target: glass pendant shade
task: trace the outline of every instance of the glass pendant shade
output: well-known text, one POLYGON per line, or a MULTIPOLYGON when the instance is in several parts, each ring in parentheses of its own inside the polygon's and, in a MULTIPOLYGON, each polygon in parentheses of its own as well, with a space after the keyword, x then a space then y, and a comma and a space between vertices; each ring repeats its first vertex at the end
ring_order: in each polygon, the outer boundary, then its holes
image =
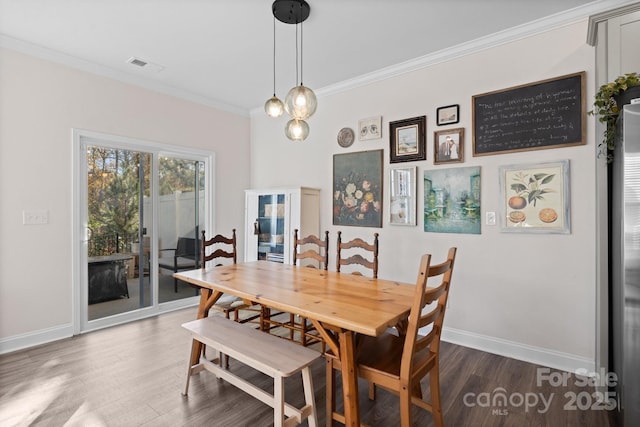
POLYGON ((312 116, 315 112, 317 108, 317 98, 312 90, 300 84, 301 85, 295 87, 290 90, 285 99, 285 109, 289 115, 295 119, 299 119, 303 120, 312 116))
POLYGON ((280 99, 274 94, 271 98, 266 101, 264 108, 266 113, 269 117, 276 118, 282 115, 284 111, 284 105, 280 99))
POLYGON ((309 127, 307 123, 303 120, 294 118, 294 119, 288 121, 285 127, 285 133, 288 138, 293 141, 304 141, 308 137, 309 133, 309 127))

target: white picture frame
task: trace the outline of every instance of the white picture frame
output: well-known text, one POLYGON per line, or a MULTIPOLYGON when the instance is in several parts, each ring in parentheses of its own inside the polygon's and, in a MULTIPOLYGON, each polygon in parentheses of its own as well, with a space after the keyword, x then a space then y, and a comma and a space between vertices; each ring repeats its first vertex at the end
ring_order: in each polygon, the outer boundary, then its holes
POLYGON ((378 139, 382 138, 382 116, 376 116, 359 120, 358 125, 358 141, 378 139))
POLYGON ((416 199, 417 195, 416 188, 416 183, 417 167, 398 167, 390 169, 390 198, 389 225, 416 226, 417 206, 416 199))
POLYGON ((569 160, 562 160, 551 163, 527 164, 500 166, 499 171, 499 177, 501 193, 501 218, 502 232, 528 233, 553 233, 570 234, 571 230, 570 225, 569 160))

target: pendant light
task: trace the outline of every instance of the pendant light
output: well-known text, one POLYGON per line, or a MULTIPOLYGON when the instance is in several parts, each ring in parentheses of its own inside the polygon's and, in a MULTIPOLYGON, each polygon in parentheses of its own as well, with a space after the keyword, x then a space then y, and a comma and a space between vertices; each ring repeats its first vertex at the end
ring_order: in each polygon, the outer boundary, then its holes
MULTIPOLYGON (((300 40, 300 84, 289 91, 285 99, 285 109, 292 118, 305 120, 315 113, 317 106, 317 99, 313 91, 303 85, 303 28, 301 23, 300 40)), ((296 78, 298 74, 298 46, 297 23, 296 26, 296 78)))
POLYGON ((309 127, 305 120, 295 118, 288 121, 285 127, 285 134, 290 140, 295 141, 303 141, 308 137, 309 133, 309 127))
MULTIPOLYGON (((284 23, 296 25, 296 86, 290 90, 285 99, 284 108, 291 117, 285 127, 285 134, 291 141, 303 141, 308 137, 309 131, 309 127, 305 120, 315 113, 317 106, 317 99, 312 90, 302 84, 302 48, 301 46, 300 65, 300 83, 298 86, 298 29, 297 25, 300 24, 308 18, 310 11, 310 5, 304 0, 275 0, 272 5, 272 11, 275 18, 284 23)), ((300 44, 302 45, 302 32, 301 30, 300 44)), ((274 41, 275 39, 275 28, 274 30, 274 41)), ((274 77, 275 75, 275 64, 274 66, 274 77)), ((275 53, 274 55, 274 65, 275 63, 275 53)))
POLYGON ((276 118, 282 115, 284 110, 284 106, 282 102, 276 95, 276 77, 275 75, 276 71, 276 67, 275 63, 276 59, 276 52, 275 29, 275 15, 273 21, 273 96, 266 101, 264 108, 266 113, 269 117, 276 118))

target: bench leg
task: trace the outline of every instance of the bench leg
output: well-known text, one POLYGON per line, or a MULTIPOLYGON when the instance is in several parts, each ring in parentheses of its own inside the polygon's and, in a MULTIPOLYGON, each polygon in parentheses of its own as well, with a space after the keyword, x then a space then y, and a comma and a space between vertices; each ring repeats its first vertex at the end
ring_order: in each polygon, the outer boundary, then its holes
POLYGON ((308 423, 309 427, 317 427, 317 416, 314 396, 314 392, 312 378, 311 374, 310 367, 306 366, 302 371, 303 386, 304 390, 305 400, 306 405, 311 406, 311 412, 308 417, 308 423))
MULTIPOLYGON (((185 386, 184 391, 182 394, 187 397, 190 383, 191 373, 192 375, 192 369, 191 360, 189 360, 186 383, 185 386)), ((191 356, 195 350, 196 342, 196 341, 192 339, 192 343, 190 355, 191 356)))
POLYGON ((276 376, 274 379, 274 427, 283 427, 284 423, 284 379, 280 376, 276 376))

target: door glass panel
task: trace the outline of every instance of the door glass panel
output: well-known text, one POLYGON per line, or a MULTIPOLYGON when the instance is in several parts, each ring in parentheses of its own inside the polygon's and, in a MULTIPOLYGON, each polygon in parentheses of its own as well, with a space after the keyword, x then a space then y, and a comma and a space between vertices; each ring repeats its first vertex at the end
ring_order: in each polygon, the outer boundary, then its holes
POLYGON ((258 242, 258 259, 282 263, 284 262, 284 238, 285 206, 285 194, 258 195, 258 223, 259 227, 258 242))
POLYGON ((88 277, 87 291, 88 301, 87 320, 93 320, 151 306, 150 283, 148 264, 148 256, 150 249, 150 238, 144 234, 146 230, 143 213, 150 198, 150 174, 151 154, 142 152, 95 146, 88 146, 86 151, 87 179, 88 247, 87 269, 88 277))
POLYGON ((160 303, 191 297, 198 294, 198 290, 184 282, 176 280, 172 276, 174 272, 200 268, 200 233, 204 226, 205 188, 204 163, 202 161, 161 156, 159 160, 158 239, 159 244, 158 265, 159 276, 158 295, 160 303))

